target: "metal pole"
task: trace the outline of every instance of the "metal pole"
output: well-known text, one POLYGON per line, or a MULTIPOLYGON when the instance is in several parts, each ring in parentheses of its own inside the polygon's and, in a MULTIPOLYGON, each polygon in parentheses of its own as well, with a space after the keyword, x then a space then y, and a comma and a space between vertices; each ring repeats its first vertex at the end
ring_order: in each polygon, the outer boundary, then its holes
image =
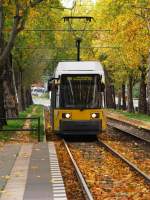
POLYGON ((40 117, 38 117, 38 142, 40 142, 41 141, 40 136, 40 117))
POLYGON ((82 40, 81 38, 77 38, 76 40, 77 54, 77 61, 80 61, 80 44, 82 40))

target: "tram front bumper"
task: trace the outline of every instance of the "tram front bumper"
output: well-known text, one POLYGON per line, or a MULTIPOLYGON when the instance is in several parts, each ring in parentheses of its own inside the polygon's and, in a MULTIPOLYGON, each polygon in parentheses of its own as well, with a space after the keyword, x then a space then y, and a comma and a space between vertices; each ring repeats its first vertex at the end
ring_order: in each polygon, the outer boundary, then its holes
POLYGON ((102 131, 102 121, 98 119, 90 120, 68 120, 62 119, 60 122, 60 132, 63 134, 74 134, 75 132, 76 136, 78 134, 91 134, 89 135, 97 134, 102 131))

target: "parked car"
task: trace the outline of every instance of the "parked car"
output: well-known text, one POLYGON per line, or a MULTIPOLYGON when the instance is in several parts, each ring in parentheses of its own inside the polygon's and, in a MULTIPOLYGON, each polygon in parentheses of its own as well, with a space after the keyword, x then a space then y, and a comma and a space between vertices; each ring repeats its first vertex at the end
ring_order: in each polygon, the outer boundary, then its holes
POLYGON ((35 87, 31 88, 31 94, 34 96, 42 96, 45 92, 45 88, 43 87, 35 87))

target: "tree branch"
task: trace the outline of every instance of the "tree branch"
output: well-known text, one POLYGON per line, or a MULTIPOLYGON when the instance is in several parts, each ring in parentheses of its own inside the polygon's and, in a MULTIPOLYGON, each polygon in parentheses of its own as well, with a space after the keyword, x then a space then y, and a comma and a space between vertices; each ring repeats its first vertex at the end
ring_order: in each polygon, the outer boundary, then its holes
POLYGON ((30 0, 30 4, 24 11, 24 15, 22 16, 19 15, 20 8, 20 4, 19 4, 18 0, 16 0, 16 16, 14 17, 14 21, 11 33, 8 40, 7 44, 2 53, 1 55, 0 53, 0 63, 3 63, 5 59, 6 59, 8 55, 11 51, 13 49, 16 38, 18 33, 22 31, 24 28, 27 16, 28 16, 28 11, 30 7, 34 7, 38 4, 42 2, 44 0, 34 0, 33 2, 30 0))
POLYGON ((2 63, 6 58, 12 49, 14 45, 15 40, 18 32, 17 33, 17 28, 19 24, 21 17, 20 19, 19 12, 19 6, 17 2, 16 7, 16 16, 14 18, 14 23, 12 29, 12 31, 8 40, 7 44, 0 57, 0 63, 2 63))
POLYGON ((35 1, 30 0, 30 5, 31 7, 35 7, 35 6, 45 0, 33 0, 35 1))

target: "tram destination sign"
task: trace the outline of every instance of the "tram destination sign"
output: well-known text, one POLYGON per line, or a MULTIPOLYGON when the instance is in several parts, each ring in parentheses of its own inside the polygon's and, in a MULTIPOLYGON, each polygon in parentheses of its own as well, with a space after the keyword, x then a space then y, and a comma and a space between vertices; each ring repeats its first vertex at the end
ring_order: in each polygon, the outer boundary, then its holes
POLYGON ((82 81, 80 80, 84 81, 85 79, 85 81, 89 80, 89 81, 93 80, 93 77, 89 76, 76 76, 72 77, 67 77, 67 80, 70 81, 82 81))

